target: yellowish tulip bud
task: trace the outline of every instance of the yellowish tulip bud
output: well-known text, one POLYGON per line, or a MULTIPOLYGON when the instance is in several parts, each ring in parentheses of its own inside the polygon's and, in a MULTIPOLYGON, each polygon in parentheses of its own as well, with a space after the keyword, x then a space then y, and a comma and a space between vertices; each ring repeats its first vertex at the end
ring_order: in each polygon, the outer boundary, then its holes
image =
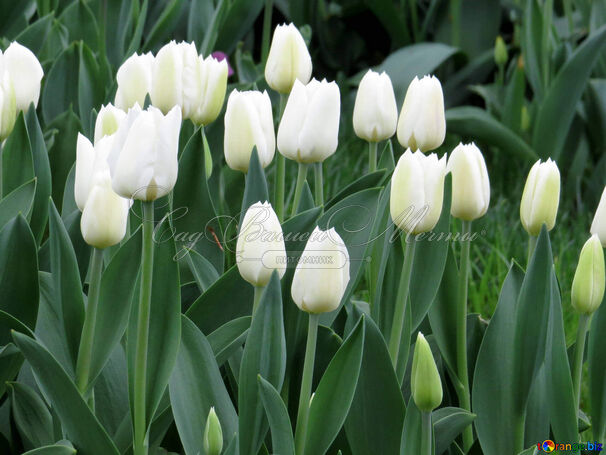
POLYGON ((581 251, 579 261, 573 280, 571 296, 571 302, 573 306, 579 313, 590 314, 594 312, 600 305, 603 299, 605 287, 606 276, 603 249, 598 236, 594 234, 585 244, 581 251))
POLYGON ((499 66, 506 65, 508 58, 508 54, 507 47, 502 37, 500 35, 496 38, 494 50, 494 55, 495 63, 499 66))
POLYGON ((435 363, 431 349, 423 334, 419 332, 415 346, 411 375, 411 386, 413 399, 418 409, 423 412, 431 412, 441 404, 443 395, 442 386, 440 376, 435 363))
POLYGON ((521 221, 525 229, 530 235, 537 236, 540 232, 542 225, 545 224, 549 232, 554 227, 558 209, 560 192, 560 175, 559 170, 555 162, 549 159, 544 164, 538 160, 531 169, 527 178, 522 197, 520 208, 520 213, 521 221))

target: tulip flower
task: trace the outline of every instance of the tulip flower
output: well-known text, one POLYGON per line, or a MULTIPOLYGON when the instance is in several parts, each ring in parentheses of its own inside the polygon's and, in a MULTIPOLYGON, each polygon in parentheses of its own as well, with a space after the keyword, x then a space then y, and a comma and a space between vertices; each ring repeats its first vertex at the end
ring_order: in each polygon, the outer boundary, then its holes
POLYGON ((545 224, 548 231, 554 227, 559 203, 560 187, 560 174, 556 163, 549 158, 544 164, 539 159, 531 169, 527 178, 522 197, 520 209, 520 217, 525 230, 532 236, 537 236, 540 232, 542 225, 545 224))
POLYGON ((301 310, 315 314, 333 311, 337 309, 344 294, 350 278, 349 267, 349 254, 344 242, 334 228, 324 232, 317 226, 309 238, 295 271, 292 284, 291 293, 293 300, 301 310))
POLYGON ((280 278, 284 275, 286 268, 286 253, 283 232, 278 219, 271 205, 267 202, 257 202, 248 208, 241 225, 236 247, 237 265, 241 276, 255 287, 263 287, 267 285, 274 270, 278 271, 280 278))
POLYGON ((443 94, 440 82, 435 76, 426 76, 419 80, 416 76, 408 87, 397 126, 397 137, 400 144, 404 147, 413 150, 430 151, 440 146, 444 141, 446 129, 443 94))
POLYGON ((211 408, 206 423, 203 442, 204 452, 207 455, 220 455, 223 447, 223 437, 221 425, 213 406, 211 408))
POLYGON ((243 91, 233 90, 228 98, 224 121, 224 150, 226 162, 231 169, 247 172, 253 147, 256 147, 261 165, 265 168, 272 161, 275 151, 275 137, 271 102, 267 92, 249 91, 243 91))
POLYGON ((392 219, 397 226, 404 231, 413 234, 417 234, 433 230, 440 217, 443 203, 444 181, 446 170, 446 154, 439 161, 436 154, 425 155, 419 151, 412 153, 409 148, 400 158, 392 177, 390 199, 390 211, 392 219))
POLYGON ((101 107, 97 116, 95 124, 94 139, 95 145, 102 137, 113 135, 117 130, 120 123, 126 116, 125 112, 115 107, 110 103, 101 107))
MULTIPOLYGON (((16 119, 16 113, 15 94, 11 80, 8 72, 0 70, 0 143, 9 136, 13 129, 16 119)), ((0 65, 3 57, 0 54, 0 65)))
POLYGON ((595 312, 600 305, 604 295, 606 276, 603 249, 598 236, 594 234, 584 245, 581 251, 578 265, 574 277, 572 285, 571 300, 572 305, 579 313, 588 314, 595 312))
POLYGON ((390 77, 384 72, 380 74, 369 69, 359 84, 355 102, 353 116, 353 120, 354 130, 357 136, 369 142, 378 142, 392 137, 396 131, 398 112, 392 84, 390 77))
POLYGON ((16 107, 17 111, 27 111, 32 102, 36 108, 39 99, 41 84, 41 80, 44 74, 42 67, 34 53, 24 46, 16 42, 12 42, 6 50, 1 63, 9 74, 13 85, 16 107))
POLYGON ((471 221, 484 215, 488 209, 490 196, 490 187, 487 169, 482 153, 474 143, 466 144, 460 143, 452 152, 448 161, 447 169, 452 175, 452 195, 451 214, 455 217, 467 221, 471 221))
POLYGON ((108 159, 112 180, 112 186, 115 192, 121 196, 129 199, 133 198, 145 201, 152 201, 169 193, 173 188, 176 182, 178 170, 177 154, 181 120, 181 113, 179 108, 172 108, 167 115, 163 115, 161 111, 151 105, 145 112, 137 104, 135 107, 129 110, 126 117, 121 123, 113 138, 112 146, 108 159))
POLYGON ((296 80, 300 81, 303 84, 307 84, 310 79, 312 71, 312 61, 309 52, 301 34, 294 24, 290 24, 278 25, 275 29, 269 52, 265 69, 265 78, 269 86, 280 93, 285 94, 290 92, 296 80))
POLYGON ((152 69, 154 58, 151 53, 141 54, 134 53, 118 69, 116 78, 118 86, 114 103, 116 107, 125 111, 137 104, 144 106, 146 97, 151 90, 152 84, 152 69))
POLYGON ((592 222, 590 230, 591 234, 596 234, 599 238, 603 247, 606 247, 606 186, 603 191, 596 211, 592 222))
POLYGON ((76 152, 76 163, 74 189, 74 195, 76 203, 81 212, 83 211, 90 194, 92 187, 97 175, 109 170, 107 159, 112 146, 113 137, 103 137, 94 145, 84 136, 78 133, 76 152))
POLYGON ((198 66, 200 85, 200 94, 191 112, 190 117, 194 123, 201 125, 207 125, 216 119, 222 108, 224 101, 226 92, 228 73, 228 67, 227 60, 218 60, 209 55, 205 60, 202 56, 198 56, 198 66))
POLYGON ((411 390, 414 402, 419 410, 423 412, 431 412, 441 404, 443 395, 440 376, 430 347, 423 334, 419 331, 415 345, 411 375, 411 390))

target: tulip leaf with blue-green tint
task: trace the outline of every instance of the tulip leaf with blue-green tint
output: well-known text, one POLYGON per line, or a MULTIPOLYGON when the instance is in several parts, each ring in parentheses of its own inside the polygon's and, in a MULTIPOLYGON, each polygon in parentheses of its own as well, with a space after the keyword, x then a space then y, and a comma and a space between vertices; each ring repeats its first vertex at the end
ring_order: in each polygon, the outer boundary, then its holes
POLYGON ((446 451, 452 443, 464 429, 474 421, 475 415, 460 408, 448 407, 443 407, 435 410, 432 414, 432 420, 434 428, 435 454, 440 455, 446 451))
POLYGON ((246 181, 242 201, 242 205, 239 219, 241 224, 244 216, 249 207, 255 203, 269 201, 269 193, 265 174, 258 155, 256 147, 254 147, 252 151, 248 171, 246 175, 246 181))
POLYGON ((295 455, 294 440, 289 417, 287 409, 280 395, 273 385, 259 375, 258 377, 259 391, 261 398, 269 423, 272 440, 272 446, 275 453, 286 455, 295 455))
POLYGON ((599 441, 603 441, 606 437, 606 376, 604 372, 606 368, 606 353, 603 347, 603 334, 606 329, 606 306, 603 301, 602 304, 593 316, 589 335, 588 344, 589 384, 592 415, 592 426, 595 437, 599 441))
MULTIPOLYGON (((403 430, 401 436, 401 442, 399 452, 400 455, 416 455, 422 453, 421 446, 421 438, 418 438, 422 431, 422 414, 415 404, 413 398, 411 397, 406 408, 406 413, 403 430)), ((435 448, 435 444, 432 445, 432 454, 435 448)))
POLYGON ((239 347, 243 345, 249 330, 251 323, 251 316, 244 316, 231 320, 208 335, 208 340, 215 355, 217 364, 221 366, 239 347))
POLYGON ((25 218, 29 218, 31 214, 37 185, 37 181, 35 178, 23 184, 6 195, 0 201, 0 230, 12 219, 21 213, 25 218))
POLYGON ((2 183, 0 194, 5 196, 14 190, 35 177, 31 145, 26 123, 22 112, 17 118, 13 131, 2 147, 1 161, 2 183))
POLYGON ((16 382, 7 384, 13 415, 17 428, 29 447, 33 448, 51 444, 55 442, 52 418, 50 411, 38 393, 33 389, 27 385, 16 382))
POLYGON ((24 453, 23 455, 73 455, 77 453, 77 452, 74 448, 63 445, 54 444, 56 445, 51 445, 34 449, 30 451, 24 453))

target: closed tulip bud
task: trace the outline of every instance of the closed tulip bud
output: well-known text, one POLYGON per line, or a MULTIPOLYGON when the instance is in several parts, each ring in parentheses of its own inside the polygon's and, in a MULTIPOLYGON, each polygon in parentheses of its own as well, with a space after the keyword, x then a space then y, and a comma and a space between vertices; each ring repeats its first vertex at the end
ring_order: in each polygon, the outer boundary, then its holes
POLYGON ((118 86, 114 103, 116 107, 125 111, 137 104, 144 106, 146 96, 150 93, 152 85, 152 70, 154 59, 152 53, 142 54, 133 53, 118 69, 116 78, 118 86))
POLYGON ((417 234, 432 230, 438 222, 442 211, 444 188, 444 181, 446 170, 446 154, 439 161, 436 154, 425 155, 419 151, 412 153, 409 148, 400 158, 392 177, 390 199, 390 211, 392 219, 399 228, 411 234, 417 234))
POLYGON ((213 406, 211 408, 207 420, 204 432, 204 438, 203 442, 205 455, 220 455, 223 447, 223 438, 221 425, 213 406))
POLYGON ((559 203, 560 187, 560 174, 556 163, 549 158, 545 163, 541 163, 539 159, 531 169, 527 178, 522 197, 520 209, 520 213, 521 221, 525 229, 530 235, 537 236, 540 232, 542 225, 545 224, 548 231, 554 227, 559 203))
POLYGON ((81 232, 86 243, 97 248, 102 249, 117 244, 123 239, 126 232, 128 214, 130 206, 130 201, 119 196, 113 191, 108 169, 95 175, 86 203, 82 212, 81 223, 81 232))
POLYGON ((606 273, 605 269, 603 249, 598 236, 594 234, 584 245, 581 251, 578 265, 573 279, 571 295, 571 302, 573 306, 579 313, 590 314, 594 312, 600 305, 603 299, 605 287, 606 273))
POLYGON ((440 82, 435 76, 425 76, 420 80, 415 77, 409 86, 404 100, 397 127, 397 137, 400 144, 404 147, 425 152, 439 147, 444 141, 446 129, 443 94, 440 82))
POLYGON ((115 107, 110 103, 100 108, 95 122, 94 141, 96 144, 102 137, 113 135, 117 130, 120 123, 126 116, 125 112, 115 107))
POLYGON ((413 399, 418 409, 423 412, 431 412, 441 404, 443 395, 441 381, 430 346, 420 331, 416 339, 411 375, 411 388, 413 399))
POLYGON ((602 246, 606 247, 606 187, 605 187, 601 196, 600 201, 594 216, 590 230, 591 234, 594 234, 598 236, 601 242, 602 246))
POLYGON ((74 194, 76 203, 81 212, 83 211, 90 194, 92 187, 97 175, 107 172, 109 168, 107 163, 107 159, 112 146, 113 137, 102 137, 94 146, 83 134, 78 134, 76 153, 76 163, 74 187, 74 194))
POLYGON ((199 97, 196 101, 190 115, 191 120, 195 123, 201 125, 207 125, 216 119, 221 111, 225 97, 227 84, 228 72, 228 67, 227 60, 218 60, 209 55, 205 60, 202 56, 198 56, 198 69, 199 77, 198 82, 200 86, 199 97))
POLYGON ((179 135, 181 124, 181 111, 177 108, 173 108, 167 115, 163 115, 161 111, 152 106, 144 111, 136 104, 135 107, 129 110, 125 119, 121 122, 117 132, 112 136, 113 140, 112 147, 108 159, 112 180, 112 186, 115 192, 121 196, 129 199, 133 198, 146 201, 154 200, 168 194, 173 188, 176 182, 178 170, 178 163, 177 159, 179 135))
POLYGON ((12 42, 6 50, 4 54, 4 65, 10 76, 14 90, 16 107, 17 111, 27 111, 32 102, 36 108, 39 98, 42 78, 44 74, 42 67, 34 53, 27 48, 16 42, 12 42))
MULTIPOLYGON (((9 74, 0 68, 0 141, 2 141, 8 137, 12 131, 14 127, 16 119, 16 113, 15 94, 9 74)), ((2 59, 2 55, 0 55, 0 66, 2 59)))
POLYGON ((280 93, 286 94, 290 92, 296 79, 306 85, 309 82, 312 71, 312 61, 309 52, 301 34, 294 24, 290 24, 278 25, 275 29, 265 68, 265 78, 269 86, 280 93))
POLYGON ((451 153, 446 170, 452 174, 452 192, 451 215, 457 218, 468 221, 476 219, 484 215, 488 209, 490 197, 490 184, 486 165, 482 153, 474 143, 466 144, 460 143, 451 153))
POLYGON ((270 99, 266 91, 262 93, 258 91, 243 91, 233 90, 228 98, 224 121, 224 152, 226 161, 229 167, 247 173, 253 147, 256 147, 261 165, 265 168, 273 159, 275 152, 275 136, 271 103, 270 99))
POLYGON ((497 36, 495 43, 494 52, 494 59, 497 66, 503 66, 507 63, 508 57, 508 53, 506 44, 501 36, 497 36))
POLYGON ((286 105, 278 130, 277 141, 279 152, 286 157, 301 163, 307 163, 322 162, 337 150, 340 112, 340 93, 336 82, 319 81, 313 79, 306 86, 297 80, 294 84, 286 105))
POLYGON ((355 132, 357 136, 369 142, 378 142, 389 138, 393 136, 396 130, 398 111, 393 88, 390 77, 384 72, 380 74, 369 69, 359 84, 354 107, 353 116, 353 123, 355 132))
POLYGON ((273 271, 277 270, 280 278, 284 275, 286 267, 286 253, 283 232, 278 218, 271 205, 267 202, 257 202, 248 208, 241 224, 236 247, 237 266, 242 277, 248 282, 255 286, 264 286, 268 284, 273 271))
POLYGON ((348 251, 342 239, 333 228, 327 231, 323 231, 316 227, 308 240, 295 271, 292 283, 291 294, 293 300, 301 310, 311 313, 323 313, 333 311, 337 309, 348 285, 350 277, 348 251))

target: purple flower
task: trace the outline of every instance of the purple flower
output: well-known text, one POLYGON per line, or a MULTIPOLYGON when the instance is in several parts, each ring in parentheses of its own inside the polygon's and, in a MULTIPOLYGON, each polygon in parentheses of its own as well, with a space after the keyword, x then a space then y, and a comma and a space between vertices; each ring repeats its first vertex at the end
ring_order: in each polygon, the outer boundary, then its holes
POLYGON ((229 62, 227 54, 221 51, 214 51, 216 52, 212 52, 211 56, 215 58, 215 59, 219 61, 226 60, 228 65, 228 77, 233 75, 234 71, 229 62))

